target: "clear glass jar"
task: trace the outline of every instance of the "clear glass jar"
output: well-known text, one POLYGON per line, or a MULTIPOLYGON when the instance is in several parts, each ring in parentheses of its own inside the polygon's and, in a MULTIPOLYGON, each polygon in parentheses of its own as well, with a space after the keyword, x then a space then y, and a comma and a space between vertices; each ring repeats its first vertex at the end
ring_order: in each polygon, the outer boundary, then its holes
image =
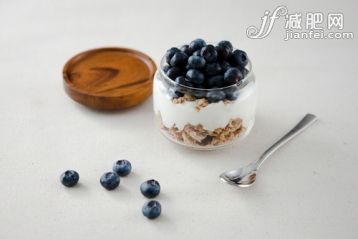
POLYGON ((196 149, 200 149, 209 150, 219 148, 229 144, 248 135, 254 124, 257 96, 257 92, 255 80, 250 60, 246 67, 247 73, 244 79, 238 84, 221 88, 209 89, 194 88, 179 84, 172 80, 164 73, 163 68, 165 64, 165 58, 164 56, 154 79, 153 90, 153 98, 154 110, 161 132, 169 139, 179 144, 196 149))

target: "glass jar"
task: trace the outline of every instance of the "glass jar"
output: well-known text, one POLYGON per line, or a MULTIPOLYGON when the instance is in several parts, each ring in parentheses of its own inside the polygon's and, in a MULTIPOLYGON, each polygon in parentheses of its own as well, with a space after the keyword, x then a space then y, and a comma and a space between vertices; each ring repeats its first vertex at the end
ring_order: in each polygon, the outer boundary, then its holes
POLYGON ((154 79, 153 90, 153 101, 155 114, 161 131, 167 138, 179 144, 196 149, 205 149, 209 150, 219 148, 229 144, 248 135, 254 124, 257 96, 257 92, 254 75, 252 71, 252 66, 250 60, 246 67, 247 74, 244 79, 238 84, 220 88, 208 89, 194 88, 179 84, 174 81, 167 76, 163 69, 166 63, 164 56, 154 79))

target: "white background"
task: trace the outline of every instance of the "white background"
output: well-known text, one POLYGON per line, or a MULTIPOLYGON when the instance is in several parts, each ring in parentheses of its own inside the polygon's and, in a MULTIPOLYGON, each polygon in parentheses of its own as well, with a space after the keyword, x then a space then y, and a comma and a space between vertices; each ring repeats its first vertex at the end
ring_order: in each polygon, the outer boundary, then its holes
MULTIPOLYGON (((158 1, 76 1, 72 0, 50 1, 20 1, 0 0, 0 239, 35 238, 192 238, 356 238, 358 230, 358 160, 357 155, 358 95, 357 40, 302 40, 284 41, 284 22, 281 18, 268 38, 261 40, 250 40, 244 34, 249 25, 259 26, 265 10, 274 10, 282 1, 158 1), (162 137, 154 124, 151 98, 139 106, 125 111, 107 113, 90 110, 72 101, 64 92, 62 86, 62 66, 73 55, 86 49, 103 46, 125 46, 147 52, 157 63, 167 48, 187 42, 199 36, 209 41, 230 40, 238 47, 246 50, 252 60, 260 92, 256 123, 252 132, 245 141, 222 150, 210 152, 193 151, 173 144, 162 137), (257 183, 252 188, 242 189, 232 187, 219 182, 218 175, 224 170, 242 166, 256 159, 260 153, 289 129, 307 112, 315 113, 321 120, 279 152, 261 168, 257 183), (146 200, 139 192, 139 184, 150 177, 159 180, 163 190, 158 199, 162 203, 163 214, 152 222, 141 215, 141 207, 146 200), (129 159, 133 165, 133 174, 122 180, 119 188, 111 192, 105 191, 99 184, 99 177, 121 158, 129 159), (80 174, 80 186, 70 189, 64 188, 57 179, 65 169, 76 169, 80 174)), ((358 34, 357 1, 301 1, 284 2, 291 13, 298 12, 344 12, 345 30, 358 34)))

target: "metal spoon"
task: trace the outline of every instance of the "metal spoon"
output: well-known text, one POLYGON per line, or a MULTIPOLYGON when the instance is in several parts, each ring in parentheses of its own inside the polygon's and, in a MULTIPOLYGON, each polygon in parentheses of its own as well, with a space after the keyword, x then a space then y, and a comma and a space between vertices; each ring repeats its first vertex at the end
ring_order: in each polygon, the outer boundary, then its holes
POLYGON ((242 168, 237 169, 224 172, 220 175, 220 179, 225 182, 240 187, 249 187, 255 182, 256 178, 257 171, 264 161, 270 156, 277 150, 308 127, 314 123, 317 119, 316 115, 310 114, 306 114, 302 120, 293 128, 286 134, 269 148, 262 154, 258 160, 242 168))

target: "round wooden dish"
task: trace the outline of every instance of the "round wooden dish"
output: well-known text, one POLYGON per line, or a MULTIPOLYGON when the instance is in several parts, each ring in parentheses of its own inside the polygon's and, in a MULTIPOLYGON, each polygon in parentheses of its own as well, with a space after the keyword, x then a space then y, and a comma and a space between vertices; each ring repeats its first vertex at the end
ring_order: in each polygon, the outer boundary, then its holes
POLYGON ((156 70, 156 66, 153 60, 145 54, 135 50, 124 48, 99 48, 80 53, 69 60, 65 65, 63 69, 64 88, 68 95, 74 100, 82 104, 93 108, 110 110, 127 108, 137 105, 151 95, 154 74, 156 70))

